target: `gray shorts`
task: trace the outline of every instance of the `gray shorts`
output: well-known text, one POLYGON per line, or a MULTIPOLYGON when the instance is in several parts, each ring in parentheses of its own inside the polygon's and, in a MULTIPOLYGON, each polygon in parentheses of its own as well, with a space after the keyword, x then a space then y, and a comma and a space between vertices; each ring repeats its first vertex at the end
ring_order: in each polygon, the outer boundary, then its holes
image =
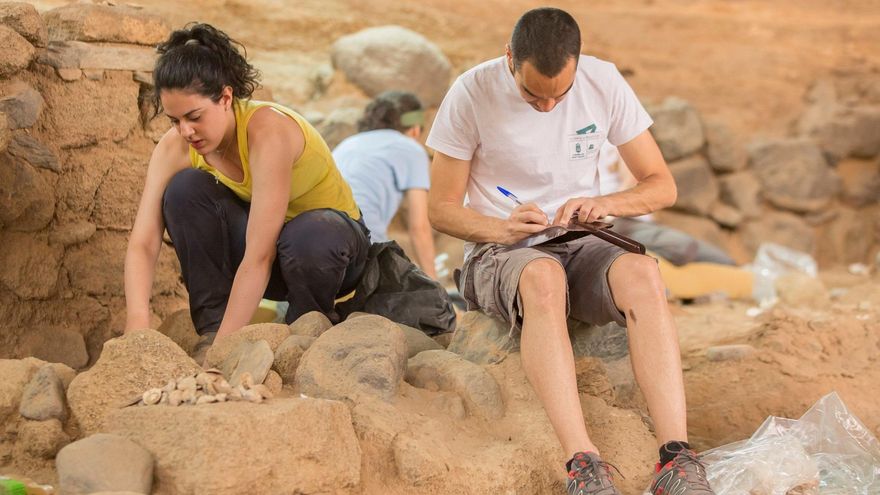
POLYGON ((515 249, 492 243, 478 244, 463 266, 460 282, 461 291, 468 304, 468 310, 478 309, 492 316, 498 317, 511 324, 511 337, 517 336, 521 330, 522 306, 518 290, 519 280, 523 270, 528 263, 538 259, 553 259, 560 263, 567 276, 567 300, 568 316, 590 324, 603 325, 612 321, 626 327, 626 317, 616 308, 608 281, 608 272, 612 263, 621 255, 628 251, 593 236, 587 236, 567 243, 515 249))

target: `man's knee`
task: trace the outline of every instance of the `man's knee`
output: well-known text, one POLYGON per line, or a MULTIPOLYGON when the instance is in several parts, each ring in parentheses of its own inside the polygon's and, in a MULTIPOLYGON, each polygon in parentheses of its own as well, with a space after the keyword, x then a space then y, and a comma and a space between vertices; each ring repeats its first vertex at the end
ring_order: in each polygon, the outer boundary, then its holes
POLYGON ((567 288, 567 281, 564 269, 559 262, 553 259, 541 258, 529 262, 522 271, 519 282, 519 292, 524 301, 530 302, 535 301, 548 301, 558 298, 564 298, 567 288))
POLYGON ((646 255, 632 254, 624 254, 616 259, 609 270, 609 284, 616 299, 630 295, 635 295, 643 299, 650 296, 660 297, 665 300, 665 289, 656 260, 646 255))

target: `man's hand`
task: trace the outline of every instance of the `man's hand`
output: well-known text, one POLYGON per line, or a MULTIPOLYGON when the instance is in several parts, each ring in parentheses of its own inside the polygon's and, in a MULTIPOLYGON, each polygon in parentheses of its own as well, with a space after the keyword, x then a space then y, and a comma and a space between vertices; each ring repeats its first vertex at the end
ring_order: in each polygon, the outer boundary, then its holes
POLYGON ((611 213, 609 209, 608 201, 601 197, 579 197, 570 199, 557 210, 555 217, 553 221, 553 225, 567 226, 572 219, 576 215, 579 222, 586 223, 597 221, 602 219, 611 213))
POLYGON ((540 232, 549 226, 548 219, 544 212, 534 203, 529 203, 516 207, 507 220, 507 232, 505 244, 513 244, 535 233, 540 232))

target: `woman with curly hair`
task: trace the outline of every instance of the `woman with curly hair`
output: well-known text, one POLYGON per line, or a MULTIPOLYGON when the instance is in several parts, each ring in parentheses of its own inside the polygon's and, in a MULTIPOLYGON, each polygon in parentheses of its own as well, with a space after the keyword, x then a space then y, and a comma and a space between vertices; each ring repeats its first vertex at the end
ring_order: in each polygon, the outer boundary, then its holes
POLYGON ((335 320, 334 301, 352 291, 361 276, 369 247, 369 235, 350 189, 342 177, 323 138, 301 115, 281 105, 251 100, 259 75, 238 49, 241 45, 208 24, 193 24, 172 33, 160 47, 154 74, 156 108, 170 119, 171 127, 157 144, 150 159, 144 190, 129 241, 125 264, 126 331, 149 327, 150 295, 163 231, 167 228, 181 266, 183 280, 189 292, 191 317, 197 331, 209 341, 214 333, 220 339, 248 324, 262 297, 290 302, 286 318, 289 323, 308 311, 320 311, 335 320))

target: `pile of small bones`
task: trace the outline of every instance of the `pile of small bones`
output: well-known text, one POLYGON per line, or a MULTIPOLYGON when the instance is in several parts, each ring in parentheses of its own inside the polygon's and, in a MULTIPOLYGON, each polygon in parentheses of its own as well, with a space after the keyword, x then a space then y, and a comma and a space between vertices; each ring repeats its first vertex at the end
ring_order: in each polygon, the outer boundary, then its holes
POLYGON ((270 399, 274 396, 264 384, 255 384, 252 375, 246 372, 241 375, 238 386, 231 386, 218 369, 210 369, 199 373, 186 376, 176 380, 171 380, 163 388, 151 388, 130 402, 128 406, 139 405, 168 405, 172 406, 187 405, 197 405, 230 401, 247 401, 255 403, 259 403, 266 399, 270 399))

